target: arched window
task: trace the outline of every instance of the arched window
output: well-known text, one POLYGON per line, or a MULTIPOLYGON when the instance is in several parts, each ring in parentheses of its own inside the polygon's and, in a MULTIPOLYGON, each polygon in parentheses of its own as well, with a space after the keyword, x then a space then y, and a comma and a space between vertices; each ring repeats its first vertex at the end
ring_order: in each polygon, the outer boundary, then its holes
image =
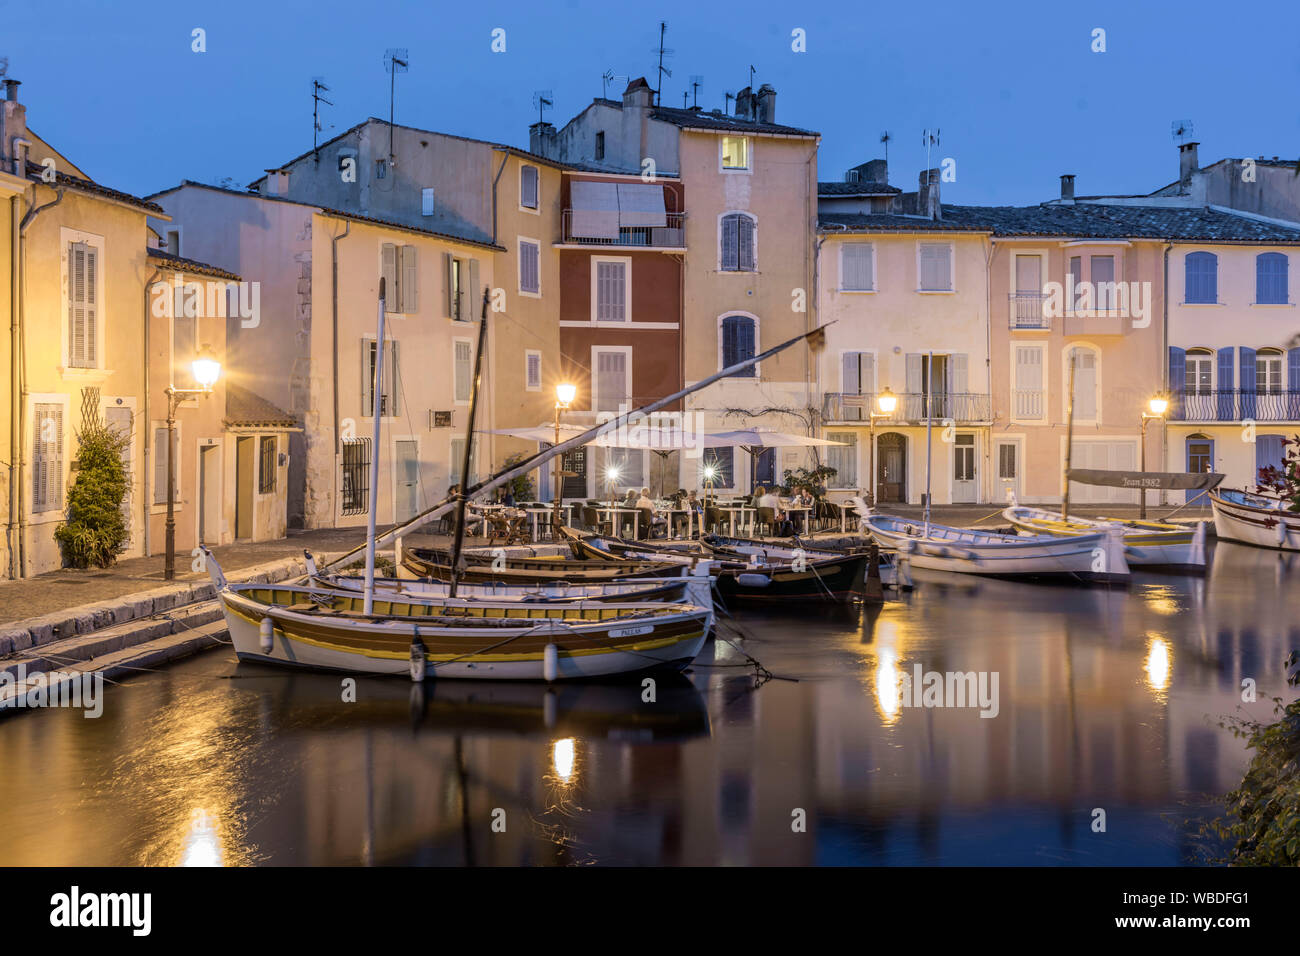
MULTIPOLYGON (((752 317, 741 315, 729 315, 722 319, 720 329, 721 368, 725 368, 756 355, 757 336, 756 323, 752 317)), ((756 377, 756 366, 750 366, 743 371, 736 373, 736 377, 756 377)))
POLYGON ((743 213, 730 213, 721 217, 720 230, 721 254, 720 265, 721 271, 755 271, 755 219, 743 213))
POLYGON ((1260 254, 1256 258, 1256 304, 1287 304, 1289 299, 1288 278, 1289 263, 1286 254, 1272 252, 1260 254))
MULTIPOLYGON (((1279 394, 1284 390, 1285 376, 1285 356, 1281 349, 1273 348, 1262 348, 1255 353, 1255 389, 1258 394, 1279 394)), ((1251 383, 1243 381, 1242 388, 1249 388, 1251 383)))
POLYGON ((1185 257, 1185 302, 1193 304, 1210 304, 1217 303, 1217 256, 1207 252, 1192 252, 1185 257))

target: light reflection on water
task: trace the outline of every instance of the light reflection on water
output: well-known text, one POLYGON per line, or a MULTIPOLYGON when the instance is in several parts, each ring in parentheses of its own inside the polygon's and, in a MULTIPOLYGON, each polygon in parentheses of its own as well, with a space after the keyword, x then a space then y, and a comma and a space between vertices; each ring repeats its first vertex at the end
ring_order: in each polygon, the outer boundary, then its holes
POLYGON ((430 863, 451 865, 730 864, 1175 864, 1195 861, 1195 822, 1219 811, 1217 797, 1238 783, 1250 757, 1242 742, 1216 726, 1220 715, 1269 716, 1271 696, 1291 697, 1281 662, 1300 641, 1300 557, 1222 544, 1207 578, 1140 575, 1130 591, 1037 586, 918 572, 918 590, 898 601, 852 613, 792 611, 738 615, 744 648, 775 676, 757 688, 752 667, 726 642, 711 644, 691 674, 658 682, 655 702, 646 703, 640 683, 587 686, 492 685, 360 680, 355 703, 343 703, 339 678, 237 665, 227 650, 210 653, 111 689, 98 721, 65 710, 23 714, 0 720, 0 864, 185 865, 430 863), (998 672, 998 716, 983 719, 976 708, 917 708, 898 694, 917 664, 926 672, 998 672), (1242 680, 1255 679, 1260 703, 1240 704, 1242 680), (793 832, 792 813, 807 811, 807 833, 793 832), (1097 808, 1106 810, 1106 833, 1090 829, 1097 808))

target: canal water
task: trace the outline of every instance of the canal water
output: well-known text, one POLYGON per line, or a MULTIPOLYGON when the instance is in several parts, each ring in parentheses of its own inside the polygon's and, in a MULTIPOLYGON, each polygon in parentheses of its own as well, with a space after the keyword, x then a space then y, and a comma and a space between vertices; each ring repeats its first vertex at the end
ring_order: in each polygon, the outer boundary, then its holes
POLYGON ((1226 717, 1268 718, 1275 695, 1291 699, 1282 661, 1300 642, 1300 556, 1221 543, 1206 577, 1139 575, 1128 591, 1032 585, 918 571, 916 591, 878 607, 846 613, 739 613, 686 676, 659 680, 648 703, 639 684, 562 687, 430 683, 422 696, 402 680, 360 680, 354 702, 344 702, 340 678, 239 665, 226 647, 109 688, 98 720, 67 709, 26 712, 0 718, 0 865, 412 864, 473 865, 793 864, 990 865, 1198 864, 1205 861, 1198 827, 1222 811, 1222 795, 1239 783, 1250 757, 1243 741, 1220 725, 1226 717), (926 672, 983 674, 989 707, 927 706, 922 687, 899 687, 918 664, 926 672), (1255 681, 1258 703, 1241 703, 1245 679, 1255 681))

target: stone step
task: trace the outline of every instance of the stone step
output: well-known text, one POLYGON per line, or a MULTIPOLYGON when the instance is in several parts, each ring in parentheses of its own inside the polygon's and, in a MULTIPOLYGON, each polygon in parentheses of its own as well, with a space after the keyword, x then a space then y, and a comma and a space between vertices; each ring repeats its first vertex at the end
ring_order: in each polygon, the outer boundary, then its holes
POLYGON ((224 619, 220 603, 215 599, 195 603, 44 645, 0 661, 0 673, 16 674, 66 669, 71 663, 92 661, 102 656, 174 634, 183 633, 224 619))

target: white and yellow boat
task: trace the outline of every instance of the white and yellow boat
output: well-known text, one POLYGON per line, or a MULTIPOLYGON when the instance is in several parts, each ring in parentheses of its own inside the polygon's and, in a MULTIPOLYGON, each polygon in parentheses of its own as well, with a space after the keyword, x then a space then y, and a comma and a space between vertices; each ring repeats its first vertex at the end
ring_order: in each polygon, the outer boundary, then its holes
POLYGON ((1197 523, 1195 527, 1148 520, 1133 520, 1105 517, 1094 518, 1075 516, 1064 519, 1056 512, 1013 504, 1002 512, 1004 516, 1020 534, 1034 536, 1074 537, 1117 528, 1122 531, 1126 560, 1130 566, 1146 568, 1156 567, 1180 570, 1203 570, 1206 564, 1205 523, 1197 523))

